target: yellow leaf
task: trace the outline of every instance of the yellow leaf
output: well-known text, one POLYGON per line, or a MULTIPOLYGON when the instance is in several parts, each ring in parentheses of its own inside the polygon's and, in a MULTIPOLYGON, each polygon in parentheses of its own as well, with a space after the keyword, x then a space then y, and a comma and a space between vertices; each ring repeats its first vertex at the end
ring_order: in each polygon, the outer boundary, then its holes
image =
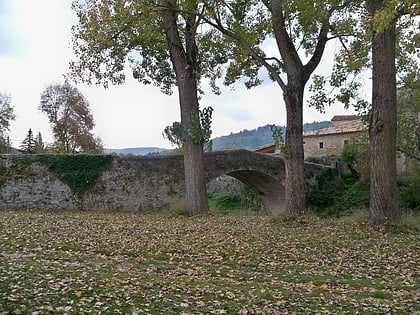
POLYGON ((234 299, 235 298, 235 294, 229 291, 228 292, 227 290, 226 295, 229 299, 234 299))

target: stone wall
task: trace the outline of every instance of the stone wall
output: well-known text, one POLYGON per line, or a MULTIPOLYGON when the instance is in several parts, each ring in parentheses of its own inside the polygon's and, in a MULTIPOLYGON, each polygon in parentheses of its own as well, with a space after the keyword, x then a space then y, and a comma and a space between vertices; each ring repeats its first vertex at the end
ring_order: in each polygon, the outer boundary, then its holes
POLYGON ((1 158, 0 166, 8 171, 8 176, 3 176, 0 182, 0 207, 44 209, 81 209, 139 211, 154 208, 164 208, 182 199, 184 188, 182 156, 176 157, 121 157, 117 156, 113 158, 111 169, 103 173, 94 187, 80 198, 71 192, 70 188, 50 173, 47 167, 37 162, 35 156, 20 156, 6 155, 1 158))
MULTIPOLYGON (((80 165, 92 165, 85 158, 79 159, 74 156, 66 156, 71 159, 61 160, 62 165, 70 171, 71 185, 66 185, 64 178, 54 174, 42 163, 54 163, 55 157, 51 156, 21 155, 2 155, 0 159, 0 207, 44 209, 84 209, 138 211, 164 208, 168 208, 183 201, 185 192, 183 156, 179 155, 159 156, 115 156, 107 160, 108 165, 95 183, 92 179, 93 187, 84 184, 90 183, 90 179, 81 179, 80 174, 87 174, 92 170, 99 170, 91 166, 84 168, 85 172, 76 169, 80 165), (76 188, 89 187, 87 191, 73 193, 70 187, 74 187, 76 182, 76 188), (84 160, 86 164, 79 162, 84 160)), ((284 202, 284 161, 277 155, 269 155, 243 150, 234 150, 206 153, 204 159, 206 181, 209 182, 223 175, 228 175, 237 179, 255 191, 260 197, 266 208, 271 211, 282 210, 284 202)), ((308 183, 312 183, 318 173, 326 167, 306 162, 305 167, 305 176, 308 183)))
POLYGON ((304 138, 304 147, 305 157, 320 157, 325 156, 336 155, 341 153, 343 149, 345 141, 350 139, 356 133, 341 133, 337 134, 333 134, 310 136, 304 138), (320 147, 322 142, 322 148, 320 147))

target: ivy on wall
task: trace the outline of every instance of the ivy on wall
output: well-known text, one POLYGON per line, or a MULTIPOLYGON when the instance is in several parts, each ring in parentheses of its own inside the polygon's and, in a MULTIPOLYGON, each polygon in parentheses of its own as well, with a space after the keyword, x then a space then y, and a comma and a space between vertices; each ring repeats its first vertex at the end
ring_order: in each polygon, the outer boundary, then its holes
POLYGON ((32 173, 29 166, 31 165, 32 161, 32 160, 25 157, 20 158, 16 159, 12 162, 9 162, 7 166, 7 167, 1 164, 0 165, 0 187, 7 180, 11 178, 15 178, 15 179, 24 177, 32 175, 32 173))
POLYGON ((56 176, 59 180, 68 185, 73 194, 77 195, 79 198, 96 184, 99 178, 105 170, 110 169, 112 162, 112 155, 87 155, 79 154, 77 155, 40 155, 37 157, 37 161, 48 167, 49 171, 56 176))

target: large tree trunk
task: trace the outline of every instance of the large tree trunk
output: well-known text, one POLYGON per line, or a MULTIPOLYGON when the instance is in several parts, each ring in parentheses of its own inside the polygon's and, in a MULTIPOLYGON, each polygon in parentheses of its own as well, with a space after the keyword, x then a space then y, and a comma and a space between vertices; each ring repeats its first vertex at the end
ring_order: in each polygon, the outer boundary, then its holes
POLYGON ((181 113, 181 124, 183 128, 184 154, 184 169, 186 193, 186 210, 191 213, 200 212, 205 212, 209 210, 205 181, 203 143, 194 139, 188 130, 192 119, 198 119, 199 115, 199 104, 197 94, 197 59, 194 34, 186 34, 185 38, 188 42, 183 45, 177 26, 176 3, 172 0, 162 0, 162 18, 166 33, 172 63, 175 71, 179 94, 179 98, 181 113))
POLYGON ((284 100, 286 105, 287 117, 287 123, 284 158, 285 164, 285 215, 294 219, 304 216, 304 201, 305 197, 304 188, 304 168, 303 133, 303 98, 304 86, 299 84, 297 87, 292 88, 289 86, 285 92, 284 90, 284 100))
MULTIPOLYGON (((369 131, 369 135, 371 155, 371 179, 370 210, 368 224, 372 226, 388 223, 399 223, 400 219, 400 212, 398 206, 397 191, 396 168, 396 139, 397 111, 395 53, 395 23, 391 23, 385 31, 381 32, 375 32, 372 41, 372 57, 373 63, 372 78, 373 86, 371 119, 369 131)), ((370 15, 373 16, 375 12, 383 7, 383 0, 369 0, 367 4, 370 15)))
POLYGON ((184 151, 184 170, 186 190, 186 209, 189 213, 200 212, 205 212, 209 210, 205 179, 203 143, 196 143, 192 137, 187 131, 192 119, 197 119, 199 112, 199 105, 197 95, 197 84, 195 76, 192 70, 185 69, 185 77, 178 81, 178 85, 181 108, 181 122, 184 132, 184 141, 183 145, 184 151))
POLYGON ((288 35, 288 27, 285 16, 284 0, 272 0, 270 1, 264 1, 272 14, 273 29, 278 49, 282 58, 282 64, 287 75, 287 84, 285 84, 276 71, 269 70, 282 89, 287 113, 287 122, 285 152, 285 162, 286 170, 285 179, 286 203, 285 215, 297 219, 304 215, 305 202, 304 179, 303 124, 303 102, 304 88, 311 75, 320 62, 328 39, 329 24, 329 20, 324 20, 319 30, 316 46, 309 61, 304 65, 293 42, 293 38, 288 35))

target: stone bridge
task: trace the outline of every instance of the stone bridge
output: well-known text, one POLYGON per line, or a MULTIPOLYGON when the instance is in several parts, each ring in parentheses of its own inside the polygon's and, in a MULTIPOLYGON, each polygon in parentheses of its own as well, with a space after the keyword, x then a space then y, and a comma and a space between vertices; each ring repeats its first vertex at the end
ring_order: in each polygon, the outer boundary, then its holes
MULTIPOLYGON (((271 154, 256 153, 246 150, 233 150, 231 151, 222 151, 206 153, 205 160, 206 180, 208 182, 223 175, 227 175, 237 179, 255 191, 259 194, 266 208, 271 211, 275 211, 284 209, 285 193, 284 187, 285 167, 283 159, 277 155, 271 154)), ((328 167, 321 165, 305 162, 305 179, 308 184, 312 184, 316 183, 316 177, 320 172, 328 167)))
MULTIPOLYGON (((76 196, 67 185, 59 180, 43 164, 39 163, 36 155, 2 155, 0 164, 0 199, 0 207, 26 208, 75 209, 82 207, 87 209, 136 211, 149 210, 155 208, 168 208, 183 201, 185 191, 185 185, 183 171, 183 157, 179 155, 157 156, 113 156, 112 161, 112 166, 102 174, 94 187, 81 196, 76 196)), ((282 209, 284 204, 284 177, 285 169, 283 160, 278 156, 252 152, 245 150, 233 150, 205 153, 205 173, 207 183, 223 175, 234 177, 256 191, 260 196, 266 208, 272 211, 282 209)), ((317 175, 327 167, 309 163, 305 163, 305 176, 308 183, 314 183, 317 175)))

